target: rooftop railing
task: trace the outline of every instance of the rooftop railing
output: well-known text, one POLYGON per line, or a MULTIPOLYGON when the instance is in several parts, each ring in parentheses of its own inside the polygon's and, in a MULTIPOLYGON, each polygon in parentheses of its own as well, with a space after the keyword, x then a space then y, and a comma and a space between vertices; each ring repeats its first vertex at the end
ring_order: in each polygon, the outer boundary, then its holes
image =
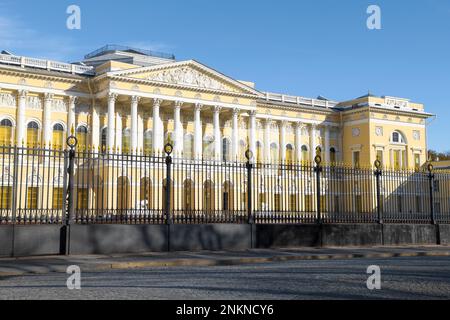
POLYGON ((126 46, 118 45, 107 45, 94 51, 90 53, 85 56, 85 59, 89 59, 105 53, 116 51, 120 51, 133 52, 139 54, 166 59, 168 59, 175 60, 175 56, 172 54, 170 54, 159 52, 149 50, 130 47, 126 46))
POLYGON ((314 107, 319 107, 330 108, 335 107, 338 103, 334 101, 327 100, 323 100, 307 98, 299 96, 294 96, 274 93, 266 92, 265 97, 266 101, 275 101, 285 103, 291 103, 299 105, 310 105, 314 107))
POLYGON ((36 68, 51 71, 56 71, 75 74, 90 75, 95 75, 94 67, 67 63, 49 60, 40 59, 21 56, 10 55, 6 54, 0 54, 0 64, 14 65, 19 66, 23 68, 28 67, 36 68))

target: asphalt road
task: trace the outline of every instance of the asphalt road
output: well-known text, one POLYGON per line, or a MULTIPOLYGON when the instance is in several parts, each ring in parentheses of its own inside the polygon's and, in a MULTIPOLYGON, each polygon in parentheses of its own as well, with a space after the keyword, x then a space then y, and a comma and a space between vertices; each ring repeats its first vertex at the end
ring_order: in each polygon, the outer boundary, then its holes
POLYGON ((180 267, 119 270, 81 274, 81 290, 67 290, 66 281, 69 275, 56 273, 5 278, 0 279, 0 299, 158 299, 196 299, 200 300, 217 299, 390 299, 450 299, 450 257, 416 257, 410 258, 329 260, 319 261, 297 261, 237 266, 211 267, 180 267), (381 269, 381 290, 367 290, 366 281, 369 276, 366 272, 369 265, 378 265, 381 269))

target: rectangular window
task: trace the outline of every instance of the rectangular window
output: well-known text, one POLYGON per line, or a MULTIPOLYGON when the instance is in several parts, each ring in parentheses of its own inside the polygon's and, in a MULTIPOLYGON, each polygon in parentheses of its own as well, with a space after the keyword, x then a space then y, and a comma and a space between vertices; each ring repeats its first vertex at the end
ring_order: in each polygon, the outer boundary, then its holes
POLYGON ((265 193, 260 193, 259 196, 259 210, 266 210, 267 208, 266 206, 265 193))
POLYGON ((384 165, 383 152, 382 150, 377 150, 376 157, 376 159, 380 161, 382 166, 384 165))
POLYGON ((398 150, 394 150, 393 153, 394 160, 393 158, 394 164, 394 168, 395 170, 399 170, 401 168, 400 159, 400 152, 402 152, 398 150))
POLYGON ((421 165, 420 154, 414 154, 414 163, 415 169, 418 171, 419 170, 421 165))
POLYGON ((37 209, 38 207, 38 200, 39 188, 37 187, 28 187, 27 192, 27 208, 30 209, 37 209))
POLYGON ((8 187, 1 187, 0 190, 0 209, 11 209, 11 197, 12 187, 6 186, 8 187))
POLYGON ((355 151, 354 153, 353 151, 353 164, 354 168, 360 168, 360 153, 359 151, 355 151))
POLYGON ((53 209, 62 209, 63 207, 63 188, 54 188, 53 191, 52 204, 53 209))

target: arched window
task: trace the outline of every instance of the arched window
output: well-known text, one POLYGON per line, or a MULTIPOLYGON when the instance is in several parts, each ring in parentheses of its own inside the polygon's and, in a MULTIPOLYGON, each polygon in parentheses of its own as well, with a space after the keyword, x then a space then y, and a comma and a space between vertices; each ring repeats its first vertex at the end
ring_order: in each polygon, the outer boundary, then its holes
POLYGON ((107 127, 106 127, 101 130, 101 149, 102 153, 106 153, 107 151, 107 133, 108 131, 107 127))
POLYGON ((222 159, 224 162, 229 161, 231 161, 231 153, 230 142, 228 138, 223 138, 222 141, 222 159))
POLYGON ((330 162, 331 164, 335 164, 336 162, 336 150, 333 146, 332 149, 331 147, 329 151, 330 153, 330 162))
POLYGON ((164 138, 164 144, 166 144, 170 142, 173 145, 171 146, 175 146, 175 141, 174 132, 170 131, 168 132, 166 132, 164 138))
POLYGON ((183 153, 185 158, 188 159, 193 159, 194 155, 194 136, 191 134, 186 134, 184 137, 184 144, 183 149, 184 147, 183 153))
POLYGON ((140 183, 140 203, 141 209, 153 209, 153 201, 152 203, 153 198, 152 185, 151 180, 152 179, 144 177, 146 178, 141 178, 140 183))
POLYGON ((64 144, 64 126, 58 123, 53 126, 53 130, 52 143, 53 148, 60 150, 63 148, 64 144))
POLYGON ((222 196, 223 210, 226 211, 230 211, 234 209, 234 194, 233 185, 230 181, 226 181, 223 185, 223 192, 222 196))
POLYGON ((204 191, 203 208, 206 212, 210 212, 214 210, 215 208, 215 202, 214 187, 214 183, 210 180, 208 180, 204 182, 204 191))
POLYGON ((278 145, 276 143, 272 143, 270 146, 270 160, 272 164, 274 164, 278 163, 279 155, 278 145))
POLYGON ((151 154, 153 151, 153 133, 151 130, 147 130, 144 134, 144 153, 147 155, 151 154))
POLYGON ((203 155, 204 159, 209 160, 210 160, 214 158, 214 138, 210 136, 206 136, 203 140, 203 155))
POLYGON ((3 119, 0 123, 0 145, 2 146, 6 146, 11 144, 12 136, 12 129, 13 125, 11 121, 8 119, 3 119))
POLYGON ((302 161, 305 162, 309 161, 309 156, 308 147, 305 145, 304 144, 301 148, 302 161))
POLYGON ((261 142, 257 141, 256 144, 256 161, 259 163, 263 162, 262 161, 262 146, 261 142))
POLYGON ((82 150, 87 150, 87 138, 88 130, 86 126, 79 126, 76 131, 76 135, 78 142, 78 146, 77 146, 79 150, 84 151, 82 150))
POLYGON ((122 137, 122 152, 123 154, 127 154, 130 153, 131 149, 131 130, 127 128, 123 130, 122 137))
POLYGON ((392 134, 392 143, 398 143, 405 144, 406 142, 406 140, 402 134, 398 131, 394 131, 392 134))
POLYGON ((291 144, 287 144, 286 147, 286 163, 291 165, 294 159, 294 154, 293 149, 294 149, 292 145, 291 144))
POLYGON ((28 123, 27 128, 27 145, 30 147, 37 147, 40 143, 40 128, 38 123, 34 121, 32 121, 28 123))
POLYGON ((126 177, 119 177, 117 181, 117 208, 120 210, 126 209, 130 208, 131 200, 131 191, 129 179, 126 177))
POLYGON ((315 150, 316 155, 320 155, 321 157, 322 153, 322 148, 319 146, 317 146, 315 150))
POLYGON ((184 181, 183 207, 185 211, 191 211, 195 209, 195 202, 194 204, 195 198, 195 192, 194 183, 192 180, 188 179, 184 181))

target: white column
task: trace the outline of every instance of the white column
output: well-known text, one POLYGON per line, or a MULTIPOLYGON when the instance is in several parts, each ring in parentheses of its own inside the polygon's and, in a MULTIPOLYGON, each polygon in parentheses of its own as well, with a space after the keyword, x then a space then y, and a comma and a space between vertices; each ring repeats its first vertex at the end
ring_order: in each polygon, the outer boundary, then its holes
POLYGON ((141 97, 136 96, 132 96, 131 99, 131 151, 136 154, 138 149, 138 105, 140 98, 141 97))
POLYGON ((75 114, 75 110, 77 98, 78 97, 70 96, 68 98, 68 116, 67 125, 68 135, 75 134, 76 127, 75 114), (73 133, 72 131, 73 129, 73 133))
POLYGON ((282 121, 281 123, 280 134, 281 135, 280 140, 280 151, 281 155, 280 159, 283 161, 287 160, 286 159, 286 129, 287 123, 286 121, 282 121))
POLYGON ((238 159, 239 147, 238 141, 239 133, 238 119, 240 110, 236 108, 234 108, 232 112, 232 160, 236 160, 238 159))
POLYGON ((45 93, 44 97, 44 101, 43 122, 43 137, 44 147, 47 148, 51 147, 52 140, 52 136, 51 115, 51 111, 53 99, 53 94, 47 93, 45 93))
POLYGON ((108 98, 108 113, 107 134, 107 148, 110 149, 106 151, 110 151, 114 148, 115 140, 115 103, 117 98, 117 94, 111 93, 109 93, 108 98))
POLYGON ((203 107, 203 105, 198 103, 195 105, 194 116, 194 149, 195 159, 200 159, 202 156, 202 131, 201 114, 201 110, 203 107))
POLYGON ((16 130, 17 128, 16 136, 17 146, 22 147, 24 143, 26 128, 25 117, 26 107, 27 91, 21 89, 18 93, 18 102, 17 117, 16 130))
POLYGON ((183 150, 183 126, 181 120, 181 108, 184 102, 178 101, 175 102, 174 115, 174 148, 175 154, 180 155, 183 150))
POLYGON ((94 150, 98 150, 98 148, 100 145, 100 118, 98 108, 96 104, 96 101, 93 101, 92 110, 92 117, 91 136, 92 140, 91 141, 94 150))
POLYGON ((295 131, 295 139, 296 147, 295 145, 296 151, 296 161, 299 162, 303 160, 305 160, 301 158, 302 154, 302 149, 301 151, 302 145, 302 130, 303 126, 301 122, 299 122, 296 124, 295 131))
POLYGON ((218 161, 222 160, 221 159, 221 141, 220 120, 220 112, 222 108, 223 107, 217 106, 215 106, 214 109, 213 119, 214 131, 214 141, 215 159, 218 161))
POLYGON ((143 151, 144 133, 144 122, 142 114, 139 114, 138 112, 138 140, 137 138, 138 144, 138 150, 139 152, 143 151))
POLYGON ((324 141, 324 148, 323 153, 325 156, 325 164, 329 164, 330 162, 330 130, 329 126, 325 126, 324 141))
POLYGON ((311 162, 314 162, 314 159, 316 155, 316 129, 317 129, 316 125, 312 124, 310 127, 310 157, 311 162))
POLYGON ((153 104, 153 146, 155 154, 160 154, 163 150, 163 143, 164 137, 163 137, 161 121, 160 116, 160 107, 162 100, 160 99, 154 99, 153 104))
POLYGON ((249 121, 249 125, 250 129, 249 136, 250 139, 249 144, 250 142, 249 148, 253 154, 253 157, 252 162, 256 161, 257 152, 256 147, 256 141, 257 137, 256 130, 256 111, 250 111, 249 116, 250 114, 249 121))
POLYGON ((269 163, 270 163, 270 135, 271 131, 270 124, 271 126, 271 121, 270 119, 266 119, 265 125, 264 140, 264 157, 266 162, 269 163))
POLYGON ((122 128, 122 119, 121 115, 119 111, 116 111, 116 151, 119 153, 123 152, 122 151, 122 133, 123 135, 122 128))

